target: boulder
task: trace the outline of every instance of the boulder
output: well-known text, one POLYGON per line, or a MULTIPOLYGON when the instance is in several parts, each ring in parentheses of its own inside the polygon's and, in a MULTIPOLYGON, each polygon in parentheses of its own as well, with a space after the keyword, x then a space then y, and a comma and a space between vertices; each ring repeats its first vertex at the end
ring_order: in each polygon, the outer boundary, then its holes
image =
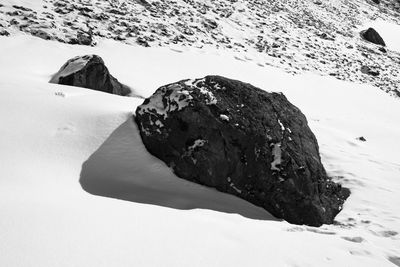
POLYGON ((79 56, 68 60, 52 78, 49 83, 54 83, 73 86, 82 87, 113 94, 125 96, 131 93, 131 91, 129 87, 120 83, 119 81, 110 74, 101 57, 94 55, 87 55, 83 56, 79 56))
POLYGON ((382 45, 382 46, 386 46, 386 45, 383 39, 376 30, 372 28, 368 28, 367 30, 361 32, 361 36, 366 40, 375 44, 382 45))
POLYGON ((315 226, 332 223, 336 214, 340 211, 349 191, 329 179, 321 162, 317 140, 307 124, 306 117, 280 93, 269 93, 246 83, 218 76, 208 76, 201 79, 181 81, 161 87, 141 105, 137 107, 135 119, 145 146, 149 152, 169 165, 178 177, 200 184, 215 188, 220 191, 237 196, 265 209, 278 218, 282 218, 291 223, 315 226))

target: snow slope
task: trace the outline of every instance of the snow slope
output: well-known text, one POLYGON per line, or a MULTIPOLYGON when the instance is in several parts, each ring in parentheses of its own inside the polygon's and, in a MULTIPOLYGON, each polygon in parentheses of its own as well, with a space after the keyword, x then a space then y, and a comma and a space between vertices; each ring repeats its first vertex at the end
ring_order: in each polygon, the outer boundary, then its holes
POLYGON ((391 266, 400 265, 400 143, 400 106, 398 100, 371 86, 359 85, 310 74, 294 76, 273 68, 259 66, 256 61, 240 60, 227 52, 212 53, 193 49, 180 52, 165 48, 148 48, 134 47, 110 41, 101 41, 97 47, 72 46, 21 35, 0 38, 0 210, 0 266, 391 266), (270 91, 281 91, 304 112, 319 142, 323 161, 329 174, 353 191, 336 223, 318 228, 291 225, 273 218, 262 210, 236 198, 176 178, 166 166, 145 151, 131 116, 141 99, 116 96, 79 88, 49 84, 50 77, 68 59, 81 54, 98 54, 103 58, 111 73, 122 82, 132 87, 143 96, 149 96, 158 86, 185 78, 197 78, 209 74, 217 74, 245 81, 270 91), (107 197, 92 195, 83 190, 79 182, 94 193, 107 197), (367 142, 356 140, 363 135, 367 142))

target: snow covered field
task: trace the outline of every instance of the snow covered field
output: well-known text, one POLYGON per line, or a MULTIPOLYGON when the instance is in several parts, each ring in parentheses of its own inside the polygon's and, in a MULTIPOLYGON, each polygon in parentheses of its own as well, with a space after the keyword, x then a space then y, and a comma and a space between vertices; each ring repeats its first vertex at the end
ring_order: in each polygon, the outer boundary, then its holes
POLYGON ((400 265, 400 101, 371 86, 353 84, 326 77, 307 75, 292 76, 274 68, 258 66, 256 59, 239 58, 225 52, 134 47, 111 41, 101 41, 97 47, 72 46, 21 35, 0 38, 0 266, 391 266, 400 265), (281 91, 304 112, 319 142, 323 162, 330 176, 353 191, 337 219, 337 223, 316 228, 292 225, 275 219, 263 210, 236 198, 176 178, 166 166, 146 152, 130 116, 143 99, 116 96, 79 88, 56 85, 47 82, 67 59, 79 55, 95 53, 101 56, 114 76, 143 96, 149 96, 161 85, 187 78, 198 78, 210 74, 217 74, 244 81, 269 91, 281 91), (85 188, 105 197, 89 194, 82 189, 80 181, 85 188), (356 139, 365 136, 366 143, 356 139))

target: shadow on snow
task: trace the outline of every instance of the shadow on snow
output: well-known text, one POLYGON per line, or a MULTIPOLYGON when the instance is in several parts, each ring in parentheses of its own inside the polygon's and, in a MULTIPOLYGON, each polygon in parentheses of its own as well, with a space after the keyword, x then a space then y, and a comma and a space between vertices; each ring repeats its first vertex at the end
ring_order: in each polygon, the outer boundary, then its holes
POLYGON ((149 154, 143 144, 137 127, 132 118, 128 120, 116 129, 100 147, 97 151, 95 151, 83 165, 80 178, 80 183, 83 189, 91 194, 134 202, 155 205, 183 210, 196 209, 207 209, 222 212, 239 214, 247 218, 263 220, 278 220, 264 210, 234 196, 219 192, 214 189, 199 185, 179 178, 161 161, 149 154))

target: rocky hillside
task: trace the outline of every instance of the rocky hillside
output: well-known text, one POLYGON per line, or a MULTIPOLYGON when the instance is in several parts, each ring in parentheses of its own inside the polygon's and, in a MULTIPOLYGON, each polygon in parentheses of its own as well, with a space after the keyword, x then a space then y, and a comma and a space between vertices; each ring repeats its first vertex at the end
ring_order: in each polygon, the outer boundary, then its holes
POLYGON ((100 1, 78 0, 47 0, 21 1, 21 5, 16 5, 10 0, 4 0, 0 6, 0 35, 10 35, 21 31, 45 39, 73 44, 94 45, 101 38, 113 39, 131 44, 146 46, 171 46, 229 50, 238 55, 240 60, 255 60, 261 66, 270 65, 282 68, 293 74, 309 71, 323 75, 328 75, 344 80, 374 85, 394 95, 400 96, 399 82, 400 56, 398 52, 367 42, 361 38, 360 31, 374 21, 383 20, 400 25, 400 2, 396 0, 316 0, 312 1, 236 0, 207 1, 177 0, 156 1, 150 0, 104 0, 100 1))

